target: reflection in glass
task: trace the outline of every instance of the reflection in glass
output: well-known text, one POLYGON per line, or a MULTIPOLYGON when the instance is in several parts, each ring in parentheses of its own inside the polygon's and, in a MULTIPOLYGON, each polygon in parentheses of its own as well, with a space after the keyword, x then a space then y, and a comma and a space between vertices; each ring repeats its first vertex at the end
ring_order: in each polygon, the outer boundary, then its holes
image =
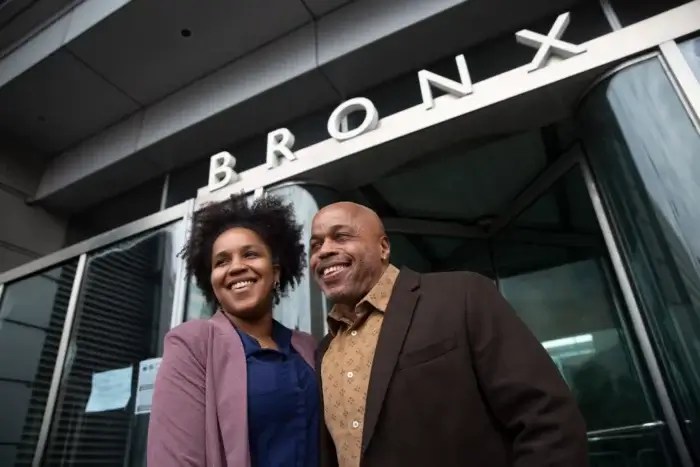
POLYGON ((97 465, 138 466, 145 465, 145 449, 148 415, 134 415, 135 389, 140 361, 161 355, 162 339, 170 324, 177 267, 176 254, 182 246, 183 228, 180 222, 123 242, 90 255, 87 264, 79 299, 71 341, 44 461, 44 465, 97 465), (119 394, 111 394, 106 401, 111 407, 87 413, 86 407, 92 391, 97 396, 96 388, 92 386, 93 375, 124 368, 134 368, 126 382, 128 392, 122 402, 118 403, 119 394))
POLYGON ((42 421, 63 327, 77 264, 75 260, 64 265, 6 285, 0 306, 0 399, 2 406, 0 413, 0 466, 31 466, 42 421))
MULTIPOLYGON (((516 219, 507 230, 497 237, 494 246, 495 267, 501 291, 549 353, 576 397, 590 432, 645 424, 656 420, 653 402, 646 390, 646 381, 634 353, 616 283, 612 280, 606 251, 580 171, 576 168, 550 188, 542 197, 516 219)), ((640 428, 626 434, 592 436, 590 440, 591 465, 676 466, 663 433, 646 435, 640 428)))
POLYGON ((688 40, 680 44, 679 47, 683 55, 690 67, 693 71, 698 81, 700 82, 700 37, 696 37, 696 38, 688 40))
POLYGON ((658 60, 652 59, 628 68, 598 86, 585 100, 579 116, 583 127, 586 149, 616 231, 637 298, 646 317, 665 372, 682 426, 696 457, 700 459, 700 307, 700 142, 698 134, 658 60))
POLYGON ((489 277, 494 277, 491 261, 491 252, 488 240, 466 238, 412 235, 388 232, 391 246, 391 262, 398 267, 407 267, 415 271, 423 273, 442 271, 470 271, 479 273, 489 277))

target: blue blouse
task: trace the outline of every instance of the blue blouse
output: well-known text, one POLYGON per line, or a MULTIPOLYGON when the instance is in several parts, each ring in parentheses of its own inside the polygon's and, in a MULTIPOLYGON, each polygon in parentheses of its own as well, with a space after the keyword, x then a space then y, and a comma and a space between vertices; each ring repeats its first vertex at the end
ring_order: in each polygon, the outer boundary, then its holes
POLYGON ((317 467, 319 463, 319 389, 314 371, 291 346, 292 331, 275 321, 273 325, 273 339, 280 350, 262 349, 256 339, 238 330, 243 344, 247 365, 248 421, 249 427, 249 442, 252 467, 317 467))

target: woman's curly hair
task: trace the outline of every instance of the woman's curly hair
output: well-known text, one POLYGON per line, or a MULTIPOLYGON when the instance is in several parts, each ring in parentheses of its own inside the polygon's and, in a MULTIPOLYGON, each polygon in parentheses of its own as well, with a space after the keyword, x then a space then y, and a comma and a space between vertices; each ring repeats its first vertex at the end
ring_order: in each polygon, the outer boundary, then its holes
POLYGON ((197 286, 201 289, 207 302, 215 306, 217 302, 210 280, 212 265, 212 250, 215 240, 228 229, 239 227, 250 229, 259 235, 271 251, 273 260, 280 268, 279 287, 274 290, 274 303, 278 303, 280 298, 297 285, 302 277, 306 266, 306 256, 302 238, 302 228, 297 222, 292 206, 283 202, 281 198, 270 195, 261 196, 249 204, 245 195, 233 195, 226 200, 206 205, 194 214, 190 235, 181 253, 186 263, 187 272, 195 278, 197 286))

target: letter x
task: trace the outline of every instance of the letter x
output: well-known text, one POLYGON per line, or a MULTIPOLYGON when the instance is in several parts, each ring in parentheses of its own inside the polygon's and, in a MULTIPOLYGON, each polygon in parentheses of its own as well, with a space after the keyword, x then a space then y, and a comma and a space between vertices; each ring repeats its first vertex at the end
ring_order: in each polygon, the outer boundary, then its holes
POLYGON ((547 36, 528 30, 522 30, 516 33, 516 42, 538 49, 537 53, 528 67, 526 71, 531 72, 540 69, 546 66, 548 58, 554 53, 564 58, 568 58, 582 53, 586 51, 585 47, 573 44, 560 40, 566 29, 570 20, 570 16, 568 12, 558 16, 547 36))

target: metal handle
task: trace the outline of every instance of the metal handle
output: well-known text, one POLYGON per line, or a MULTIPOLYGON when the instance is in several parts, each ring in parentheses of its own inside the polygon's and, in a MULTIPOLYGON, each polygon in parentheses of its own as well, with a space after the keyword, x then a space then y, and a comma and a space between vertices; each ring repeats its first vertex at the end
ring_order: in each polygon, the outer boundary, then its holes
POLYGON ((661 421, 655 421, 642 424, 617 427, 607 429, 595 430, 587 432, 588 441, 596 441, 605 437, 615 435, 631 434, 643 432, 654 431, 666 426, 665 422, 661 421))

